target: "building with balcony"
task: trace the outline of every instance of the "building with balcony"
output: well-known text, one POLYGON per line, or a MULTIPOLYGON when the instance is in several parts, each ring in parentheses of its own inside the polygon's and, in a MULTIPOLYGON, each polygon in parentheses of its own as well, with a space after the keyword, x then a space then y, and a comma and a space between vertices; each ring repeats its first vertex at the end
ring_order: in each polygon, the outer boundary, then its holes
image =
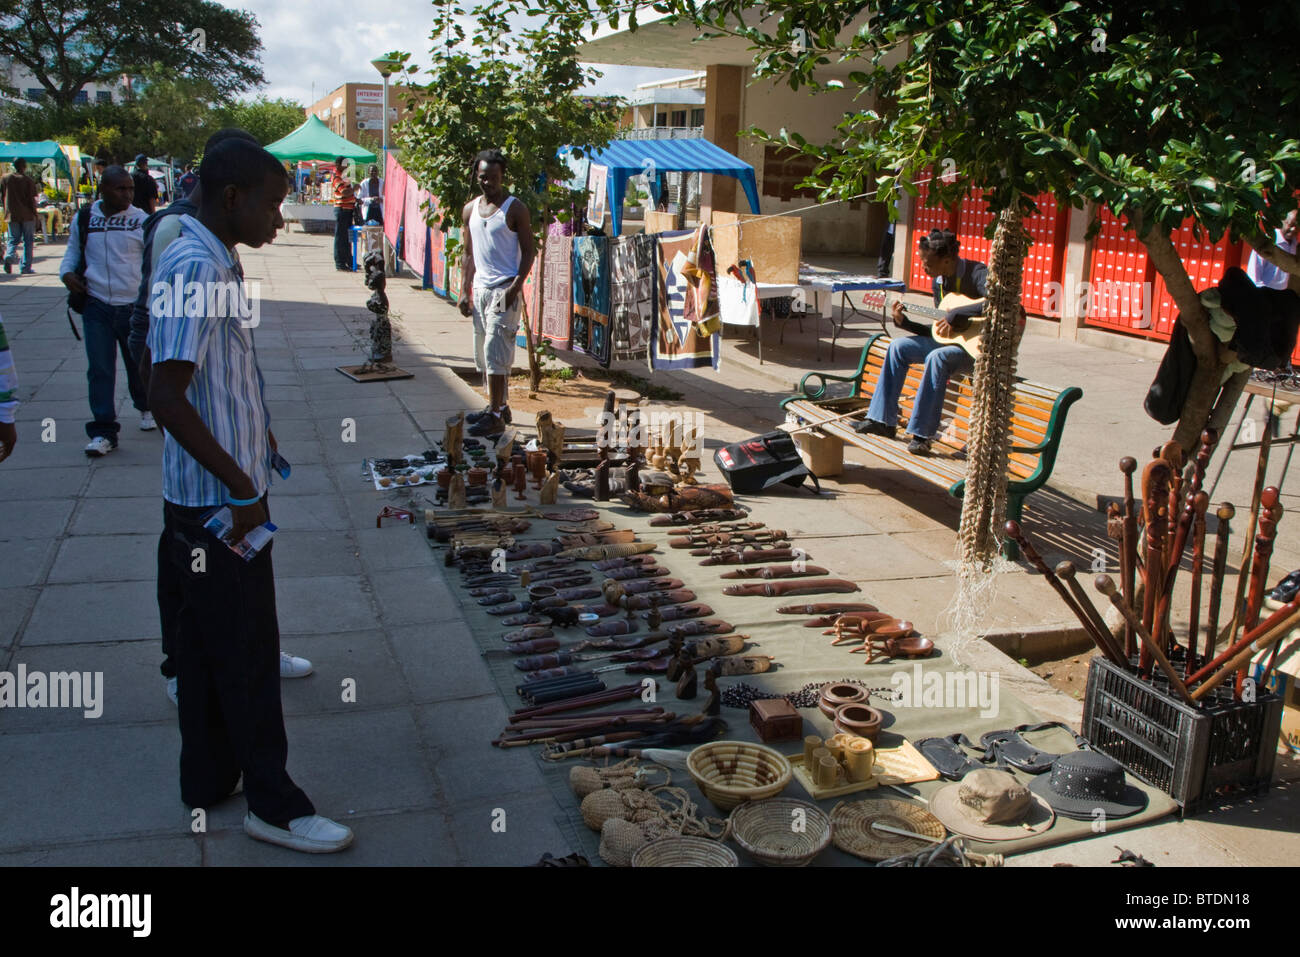
MULTIPOLYGON (((383 142, 383 83, 348 82, 322 97, 304 111, 308 115, 315 115, 333 131, 351 142, 361 144, 363 133, 368 134, 365 139, 377 146, 383 142)), ((392 126, 407 115, 404 100, 398 87, 390 85, 388 97, 388 141, 392 145, 392 126)))

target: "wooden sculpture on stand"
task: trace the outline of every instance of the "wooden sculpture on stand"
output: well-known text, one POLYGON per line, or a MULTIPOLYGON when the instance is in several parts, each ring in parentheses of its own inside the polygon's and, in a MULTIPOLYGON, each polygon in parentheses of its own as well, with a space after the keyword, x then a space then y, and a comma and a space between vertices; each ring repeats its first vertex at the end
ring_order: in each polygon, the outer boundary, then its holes
POLYGON ((413 374, 396 367, 392 361, 392 329, 389 317, 389 303, 385 289, 386 282, 385 269, 382 253, 374 251, 366 254, 362 260, 365 273, 365 286, 373 291, 365 307, 374 315, 368 332, 369 350, 367 361, 359 366, 336 367, 339 371, 358 382, 413 378, 413 374))
POLYGON ((448 466, 453 468, 463 461, 464 412, 460 412, 456 415, 446 419, 443 443, 443 451, 447 458, 448 466))

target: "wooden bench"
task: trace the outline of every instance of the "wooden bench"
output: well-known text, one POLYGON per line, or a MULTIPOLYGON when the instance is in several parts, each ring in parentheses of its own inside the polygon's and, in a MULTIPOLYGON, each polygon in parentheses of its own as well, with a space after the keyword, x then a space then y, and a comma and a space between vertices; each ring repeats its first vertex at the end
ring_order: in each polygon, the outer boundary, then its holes
MULTIPOLYGON (((972 416, 972 377, 953 376, 945 391, 943 416, 929 456, 916 456, 907 451, 905 442, 877 435, 859 434, 852 426, 863 419, 880 375, 891 338, 877 333, 864 346, 857 370, 849 377, 811 371, 799 382, 802 394, 782 400, 781 408, 801 420, 800 424, 821 425, 815 430, 861 449, 960 498, 964 493, 966 468, 965 452, 972 416), (831 381, 852 383, 848 397, 827 398, 827 386, 831 381), (836 418, 854 412, 850 418, 836 418)), ((1007 471, 1007 519, 1020 520, 1025 497, 1043 486, 1051 476, 1068 409, 1083 395, 1078 387, 1055 389, 1021 380, 1013 388, 1012 444, 1007 471)), ((923 370, 921 363, 910 367, 900 398, 900 426, 904 426, 910 417, 923 370)), ((1014 541, 1006 540, 1002 553, 1013 560, 1020 554, 1014 541)))

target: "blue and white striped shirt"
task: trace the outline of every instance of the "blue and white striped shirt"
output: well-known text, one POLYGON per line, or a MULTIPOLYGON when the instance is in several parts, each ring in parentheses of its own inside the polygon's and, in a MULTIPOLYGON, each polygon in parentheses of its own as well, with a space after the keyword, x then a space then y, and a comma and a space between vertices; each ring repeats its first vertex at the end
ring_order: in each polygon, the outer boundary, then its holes
MULTIPOLYGON (((262 393, 262 377, 255 358, 251 325, 243 318, 254 314, 247 302, 237 261, 230 250, 193 216, 180 216, 182 235, 168 246, 154 269, 150 301, 150 324, 148 343, 154 364, 175 360, 193 363, 196 369, 185 395, 211 433, 251 479, 260 496, 268 489, 270 478, 269 416, 262 393)), ((231 494, 221 482, 185 451, 168 431, 163 451, 163 492, 165 500, 180 506, 202 507, 223 504, 231 494)))

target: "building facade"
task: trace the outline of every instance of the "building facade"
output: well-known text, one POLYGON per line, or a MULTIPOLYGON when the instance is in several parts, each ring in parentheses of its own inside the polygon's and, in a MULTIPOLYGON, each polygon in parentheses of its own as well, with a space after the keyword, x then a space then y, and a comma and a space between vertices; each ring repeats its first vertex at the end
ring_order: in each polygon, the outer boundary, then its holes
MULTIPOLYGON (((383 105, 383 84, 348 82, 330 92, 306 109, 306 115, 315 115, 334 132, 352 142, 360 144, 364 133, 377 145, 382 144, 384 136, 383 105)), ((406 111, 399 88, 390 84, 387 122, 389 143, 392 144, 392 126, 405 116, 406 111)))

